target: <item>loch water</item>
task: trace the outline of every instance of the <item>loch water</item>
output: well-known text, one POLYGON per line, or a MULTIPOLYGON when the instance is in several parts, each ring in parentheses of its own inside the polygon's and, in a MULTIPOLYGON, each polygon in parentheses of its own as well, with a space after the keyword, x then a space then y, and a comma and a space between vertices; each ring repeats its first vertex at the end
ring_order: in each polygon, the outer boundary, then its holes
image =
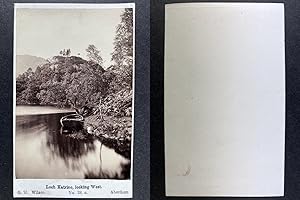
POLYGON ((83 140, 74 138, 61 133, 61 129, 60 118, 68 114, 72 113, 72 110, 64 109, 59 109, 54 107, 32 106, 16 106, 15 133, 15 170, 16 178, 21 179, 83 179, 87 178, 106 179, 129 179, 130 173, 130 160, 119 154, 113 149, 101 143, 99 139, 95 138, 91 138, 83 140))

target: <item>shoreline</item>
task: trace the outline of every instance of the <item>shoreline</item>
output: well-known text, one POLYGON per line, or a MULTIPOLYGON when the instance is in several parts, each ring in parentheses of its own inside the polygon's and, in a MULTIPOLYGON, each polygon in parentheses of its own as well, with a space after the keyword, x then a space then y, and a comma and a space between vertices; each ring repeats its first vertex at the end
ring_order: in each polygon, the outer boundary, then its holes
POLYGON ((123 117, 103 116, 103 119, 100 119, 98 115, 92 115, 85 118, 84 121, 84 126, 82 130, 77 132, 71 133, 65 135, 79 140, 86 140, 92 137, 96 138, 106 146, 115 150, 115 152, 123 156, 128 159, 131 159, 131 151, 132 129, 132 117, 123 117))
POLYGON ((105 116, 101 119, 96 115, 92 115, 85 118, 84 127, 85 131, 86 130, 91 127, 92 131, 86 134, 92 135, 96 137, 105 145, 114 149, 118 153, 125 157, 130 159, 131 155, 131 151, 132 129, 132 117, 121 117, 105 116))
MULTIPOLYGON (((91 137, 97 138, 101 142, 105 145, 115 150, 115 152, 125 157, 126 158, 131 159, 131 152, 132 128, 132 116, 126 116, 120 117, 104 115, 101 117, 97 114, 84 117, 84 124, 83 129, 77 132, 70 133, 64 135, 80 140, 87 140, 91 137)), ((44 114, 50 114, 77 113, 73 109, 61 108, 51 105, 17 105, 16 107, 22 106, 26 106, 31 107, 29 106, 44 107, 45 109, 48 107, 56 108, 62 112, 53 112, 41 113, 44 114)), ((18 116, 27 115, 27 113, 20 113, 16 115, 18 116)), ((39 111, 37 114, 41 114, 39 109, 39 111)), ((34 115, 36 113, 31 114, 29 115, 34 115)))

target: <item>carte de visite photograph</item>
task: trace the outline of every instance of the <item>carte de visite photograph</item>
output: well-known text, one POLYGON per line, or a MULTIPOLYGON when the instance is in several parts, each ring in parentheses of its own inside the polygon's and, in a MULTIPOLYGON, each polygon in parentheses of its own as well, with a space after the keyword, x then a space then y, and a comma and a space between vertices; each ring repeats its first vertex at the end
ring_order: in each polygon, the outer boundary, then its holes
POLYGON ((134 3, 114 4, 51 4, 17 3, 14 6, 14 112, 13 118, 14 156, 14 197, 58 197, 81 198, 132 198, 133 143, 134 127, 134 37, 134 3))

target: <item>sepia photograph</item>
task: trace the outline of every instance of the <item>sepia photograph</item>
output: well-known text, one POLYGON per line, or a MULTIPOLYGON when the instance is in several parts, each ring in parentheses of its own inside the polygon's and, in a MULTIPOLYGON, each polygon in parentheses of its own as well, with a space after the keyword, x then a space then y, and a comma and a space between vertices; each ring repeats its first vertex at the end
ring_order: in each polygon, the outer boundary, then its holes
MULTIPOLYGON (((20 185, 24 186, 24 182, 18 182, 18 180, 28 181, 52 179, 68 179, 129 180, 131 185, 132 167, 133 123, 134 109, 133 101, 134 91, 134 4, 37 4, 15 4, 14 61, 14 169, 15 187, 20 188, 14 192, 24 197, 33 191, 21 191, 20 185)), ((49 185, 43 185, 46 194, 49 185)), ((126 195, 132 191, 122 191, 126 195)), ((71 185, 71 189, 75 190, 76 186, 71 185)), ((60 189, 56 186, 50 189, 60 189)))

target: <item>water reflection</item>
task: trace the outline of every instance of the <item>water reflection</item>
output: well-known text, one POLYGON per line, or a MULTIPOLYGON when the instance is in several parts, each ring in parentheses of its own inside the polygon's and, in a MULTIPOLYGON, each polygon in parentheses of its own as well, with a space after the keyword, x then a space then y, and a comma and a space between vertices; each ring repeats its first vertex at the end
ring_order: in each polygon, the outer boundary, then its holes
POLYGON ((60 133, 60 126, 59 119, 66 114, 60 113, 55 114, 31 115, 16 116, 16 149, 15 153, 16 163, 16 174, 17 178, 49 178, 53 179, 66 178, 95 178, 128 179, 130 174, 130 161, 116 152, 112 149, 102 144, 98 139, 91 137, 83 140, 74 138, 60 133))

